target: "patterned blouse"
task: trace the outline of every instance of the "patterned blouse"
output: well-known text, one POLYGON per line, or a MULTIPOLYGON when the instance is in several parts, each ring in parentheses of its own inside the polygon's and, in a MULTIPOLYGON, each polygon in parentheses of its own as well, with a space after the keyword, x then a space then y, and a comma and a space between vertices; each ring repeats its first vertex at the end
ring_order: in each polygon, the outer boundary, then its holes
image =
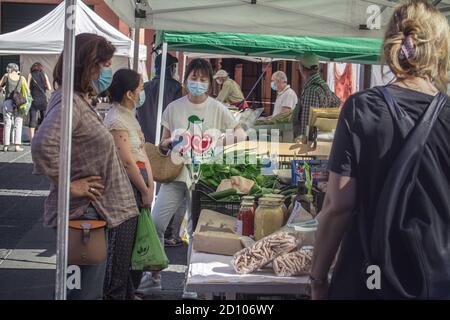
POLYGON ((144 144, 145 140, 139 123, 136 117, 136 113, 134 110, 130 110, 124 107, 117 103, 113 103, 112 107, 110 109, 106 115, 104 121, 106 127, 109 131, 118 130, 128 131, 129 143, 133 157, 136 162, 140 161, 145 162, 146 158, 144 148, 144 144))

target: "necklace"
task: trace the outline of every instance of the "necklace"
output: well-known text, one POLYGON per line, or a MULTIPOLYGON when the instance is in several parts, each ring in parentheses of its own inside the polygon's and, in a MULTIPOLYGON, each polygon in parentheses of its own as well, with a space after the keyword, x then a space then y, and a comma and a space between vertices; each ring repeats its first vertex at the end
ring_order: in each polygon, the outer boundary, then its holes
POLYGON ((395 81, 394 84, 398 85, 398 86, 414 90, 423 93, 432 95, 436 95, 439 91, 433 84, 430 80, 426 80, 421 78, 416 78, 413 80, 407 80, 407 79, 395 81))

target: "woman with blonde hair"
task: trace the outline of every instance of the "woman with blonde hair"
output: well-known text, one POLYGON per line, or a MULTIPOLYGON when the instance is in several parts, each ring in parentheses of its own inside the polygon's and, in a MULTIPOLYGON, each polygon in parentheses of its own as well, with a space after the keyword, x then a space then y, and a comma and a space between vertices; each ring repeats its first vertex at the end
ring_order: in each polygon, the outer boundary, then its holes
POLYGON ((433 6, 425 1, 408 1, 395 8, 393 16, 388 25, 383 45, 384 59, 396 77, 395 81, 387 86, 368 89, 353 95, 345 103, 339 121, 329 163, 330 179, 323 208, 318 217, 319 223, 316 238, 316 245, 310 277, 313 299, 450 299, 450 285, 450 202, 448 198, 450 191, 450 104, 446 95, 450 29, 446 18, 433 6), (329 271, 339 247, 339 252, 330 287, 328 281, 329 271))

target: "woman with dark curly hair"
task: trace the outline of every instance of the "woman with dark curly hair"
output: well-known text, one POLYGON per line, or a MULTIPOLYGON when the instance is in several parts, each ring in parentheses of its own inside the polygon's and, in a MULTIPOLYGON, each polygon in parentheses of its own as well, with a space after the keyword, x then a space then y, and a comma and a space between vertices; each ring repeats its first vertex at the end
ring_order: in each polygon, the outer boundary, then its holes
MULTIPOLYGON (((115 47, 103 37, 94 34, 84 33, 76 36, 75 43, 73 114, 72 119, 72 140, 70 198, 69 220, 104 220, 109 229, 116 230, 125 228, 133 233, 136 227, 139 213, 133 194, 133 190, 125 170, 121 162, 112 137, 102 120, 90 103, 91 97, 100 94, 108 88, 112 79, 111 65, 115 47)), ((60 139, 62 103, 63 54, 62 53, 54 70, 54 83, 57 88, 50 99, 46 116, 34 138, 32 145, 32 154, 34 165, 34 174, 43 175, 50 179, 50 193, 46 200, 44 216, 44 224, 49 227, 57 228, 58 179, 60 139)), ((68 299, 94 300, 103 298, 103 288, 106 269, 106 260, 98 265, 81 265, 81 288, 68 291, 68 299)), ((115 261, 128 268, 131 261, 131 248, 121 249, 121 242, 113 246, 113 255, 121 254, 115 261)), ((124 274, 120 282, 124 286, 116 289, 126 293, 128 275, 124 274)))

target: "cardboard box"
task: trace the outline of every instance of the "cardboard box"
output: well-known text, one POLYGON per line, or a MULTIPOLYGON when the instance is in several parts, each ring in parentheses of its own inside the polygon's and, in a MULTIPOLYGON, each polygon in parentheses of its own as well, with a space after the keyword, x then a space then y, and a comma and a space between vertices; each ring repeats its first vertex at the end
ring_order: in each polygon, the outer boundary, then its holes
POLYGON ((237 219, 211 210, 205 209, 201 211, 197 226, 193 236, 193 249, 197 251, 215 254, 226 255, 232 256, 243 248, 239 235, 234 232, 237 219))

